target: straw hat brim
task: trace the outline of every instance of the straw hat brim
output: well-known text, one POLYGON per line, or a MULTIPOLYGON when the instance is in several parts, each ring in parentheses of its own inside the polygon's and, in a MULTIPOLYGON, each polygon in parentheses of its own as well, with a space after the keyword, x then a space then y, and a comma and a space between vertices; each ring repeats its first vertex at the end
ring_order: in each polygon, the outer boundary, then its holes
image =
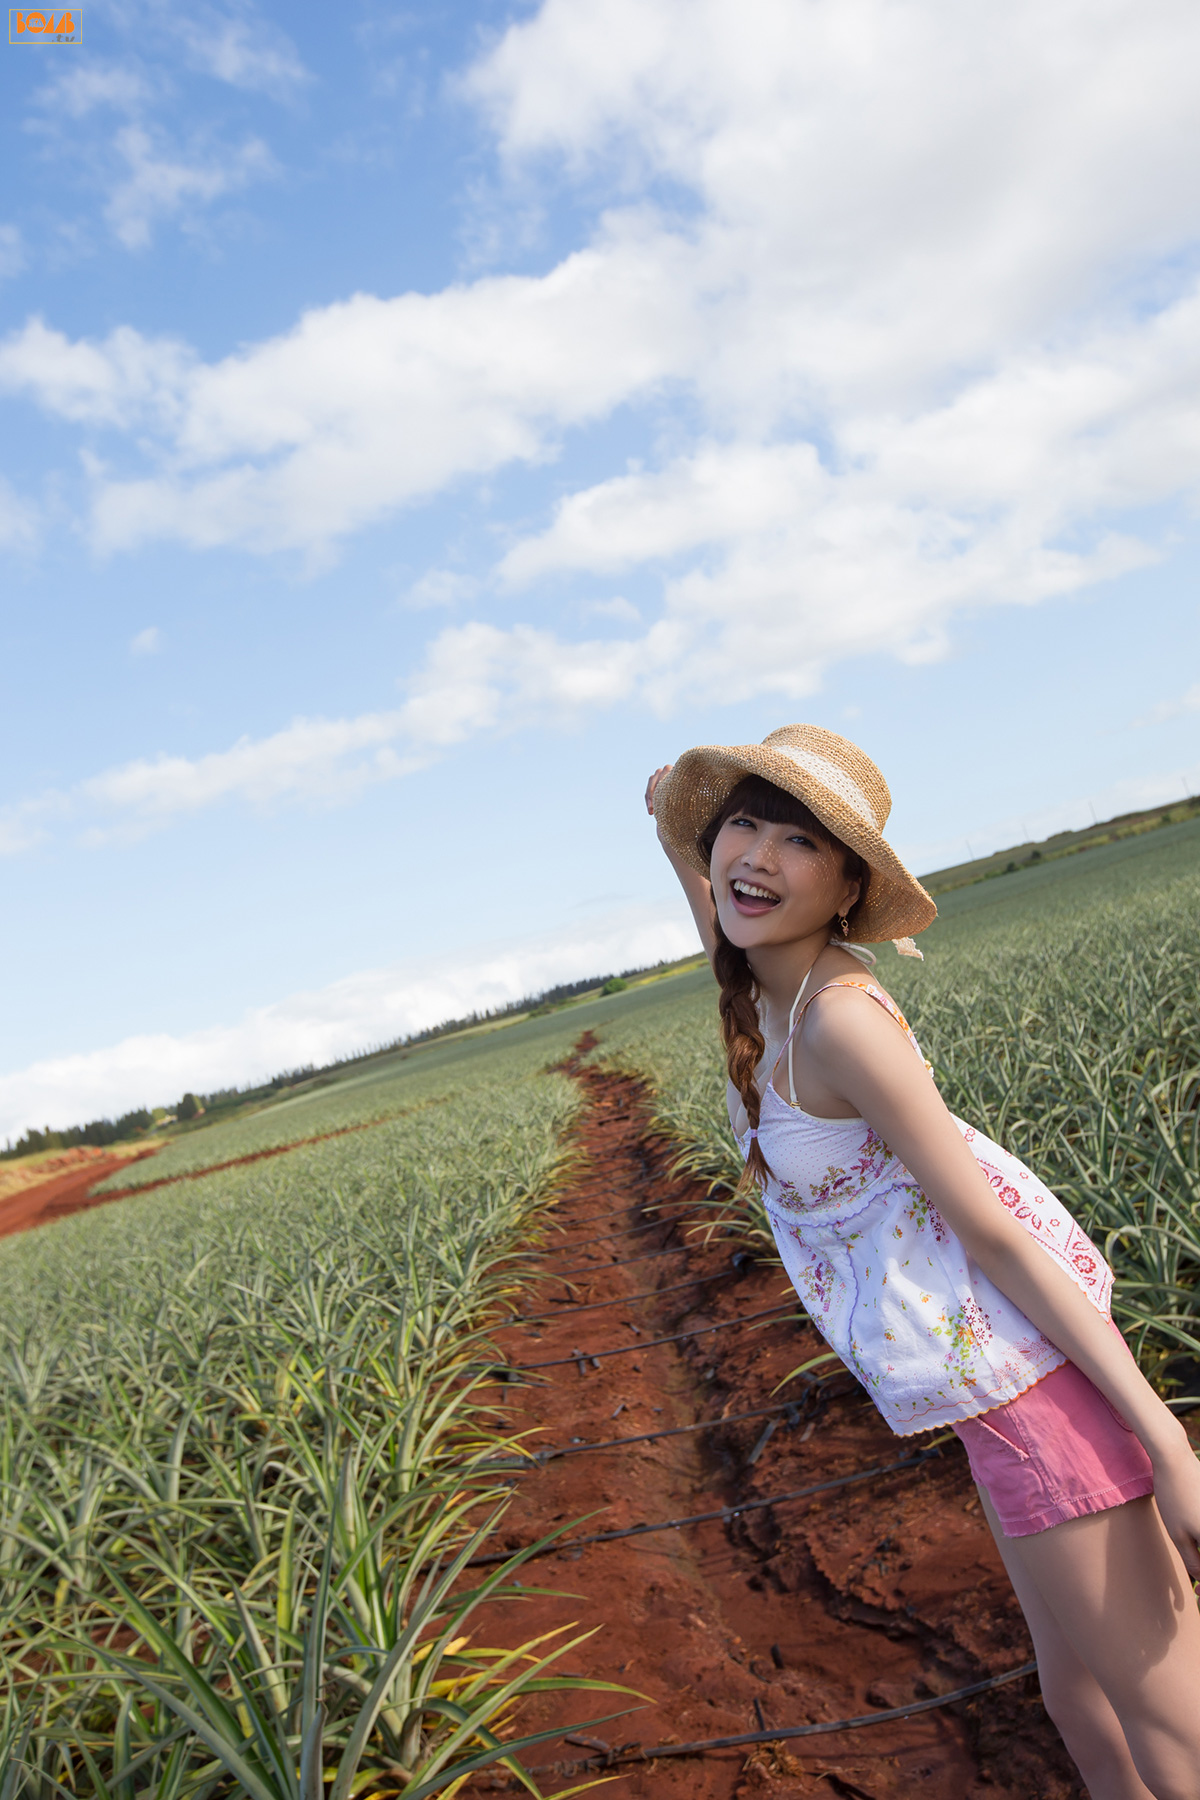
POLYGON ((864 859, 871 872, 867 896, 851 922, 850 939, 868 944, 914 936, 925 929, 938 914, 934 900, 904 865, 880 832, 841 796, 787 756, 763 744, 736 746, 702 746, 684 752, 654 792, 654 815, 663 839, 684 862, 708 878, 710 867, 697 840, 742 778, 757 774, 800 800, 833 835, 864 859))

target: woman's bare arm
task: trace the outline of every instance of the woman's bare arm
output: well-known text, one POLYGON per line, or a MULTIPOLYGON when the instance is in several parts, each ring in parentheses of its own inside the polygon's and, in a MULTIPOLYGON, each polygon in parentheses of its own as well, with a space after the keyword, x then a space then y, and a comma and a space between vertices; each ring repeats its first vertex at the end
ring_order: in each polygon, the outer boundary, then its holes
MULTIPOLYGON (((659 841, 673 868, 687 899, 705 952, 711 961, 716 948, 712 894, 710 883, 695 870, 681 860, 665 842, 660 833, 659 841)), ((654 813, 654 791, 673 765, 665 765, 654 772, 648 780, 645 797, 647 811, 652 817, 654 813)))
POLYGON ((1156 1395, 1105 1320, 1067 1274, 1002 1206, 935 1087, 894 1022, 867 995, 835 992, 819 997, 805 1021, 804 1042, 830 1083, 878 1133, 908 1169, 974 1261, 1031 1322, 1091 1379, 1138 1436, 1155 1466, 1155 1500, 1193 1578, 1200 1575, 1200 1469, 1181 1424, 1156 1395))

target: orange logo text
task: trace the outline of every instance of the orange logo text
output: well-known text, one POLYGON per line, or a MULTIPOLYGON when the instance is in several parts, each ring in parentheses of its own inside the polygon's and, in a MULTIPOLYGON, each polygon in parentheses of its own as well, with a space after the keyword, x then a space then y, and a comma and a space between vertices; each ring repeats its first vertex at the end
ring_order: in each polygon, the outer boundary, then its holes
POLYGON ((82 42, 82 11, 78 6, 69 10, 58 8, 32 9, 9 8, 9 44, 42 42, 77 43, 82 42))

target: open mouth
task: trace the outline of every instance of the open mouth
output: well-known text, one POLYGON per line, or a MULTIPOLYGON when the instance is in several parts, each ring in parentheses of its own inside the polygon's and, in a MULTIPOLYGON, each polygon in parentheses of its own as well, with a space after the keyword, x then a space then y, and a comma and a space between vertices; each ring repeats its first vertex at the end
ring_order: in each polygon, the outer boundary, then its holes
POLYGON ((762 914, 774 909, 781 903, 781 897, 762 887, 736 878, 730 884, 731 897, 737 910, 745 914, 754 915, 762 914))

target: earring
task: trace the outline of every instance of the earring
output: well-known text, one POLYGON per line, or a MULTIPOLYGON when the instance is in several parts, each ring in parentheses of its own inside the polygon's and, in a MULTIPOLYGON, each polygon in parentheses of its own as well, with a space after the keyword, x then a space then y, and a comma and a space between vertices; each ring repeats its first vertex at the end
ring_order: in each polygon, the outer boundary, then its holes
POLYGON ((849 938, 850 927, 848 917, 840 915, 838 921, 843 939, 849 938))

